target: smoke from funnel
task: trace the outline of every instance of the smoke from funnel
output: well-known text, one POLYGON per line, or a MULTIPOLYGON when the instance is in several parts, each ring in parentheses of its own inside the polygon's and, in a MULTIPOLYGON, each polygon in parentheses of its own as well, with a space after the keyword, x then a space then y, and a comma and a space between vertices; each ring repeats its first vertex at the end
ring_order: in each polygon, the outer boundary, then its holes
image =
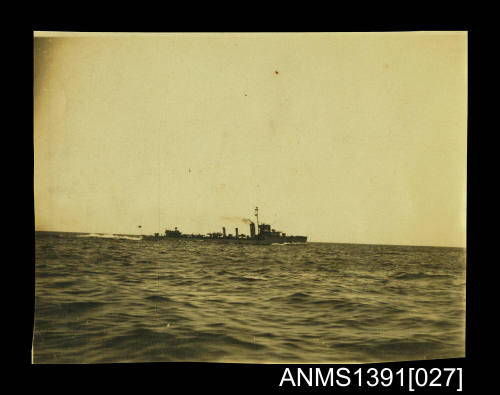
POLYGON ((222 216, 221 219, 232 222, 242 222, 246 224, 249 224, 254 223, 249 219, 240 217, 230 216, 222 216))

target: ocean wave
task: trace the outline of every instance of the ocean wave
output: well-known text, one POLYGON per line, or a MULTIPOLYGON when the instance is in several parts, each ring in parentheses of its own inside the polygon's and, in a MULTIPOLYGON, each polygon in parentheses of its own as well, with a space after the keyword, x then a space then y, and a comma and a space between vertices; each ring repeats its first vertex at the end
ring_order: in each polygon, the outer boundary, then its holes
POLYGON ((146 299, 155 302, 167 302, 171 301, 171 299, 167 297, 156 295, 152 295, 145 298, 146 299))
POLYGON ((290 303, 305 302, 309 302, 313 300, 311 296, 308 294, 300 292, 295 292, 295 293, 284 296, 279 296, 270 298, 268 302, 279 302, 290 303))
MULTIPOLYGON (((56 317, 60 318, 64 316, 68 316, 77 315, 101 308, 105 306, 105 303, 101 302, 85 301, 79 302, 73 302, 59 303, 51 305, 46 305, 44 310, 52 316, 52 318, 56 317)), ((37 303, 41 303, 39 300, 37 303)))
POLYGON ((256 276, 232 276, 228 279, 232 280, 246 282, 263 281, 267 280, 265 278, 256 276))
POLYGON ((289 245, 305 245, 308 243, 304 242, 285 242, 283 243, 271 243, 271 245, 276 245, 280 246, 289 245))
POLYGON ((426 359, 426 355, 435 353, 443 349, 444 345, 444 342, 436 340, 398 339, 393 339, 389 340, 382 340, 384 341, 375 340, 368 344, 369 343, 363 345, 365 352, 374 356, 378 357, 382 355, 386 358, 402 360, 416 358, 426 359))
POLYGON ((77 284, 77 281, 57 281, 46 285, 47 287, 54 288, 65 288, 73 286, 77 284))
POLYGON ((425 273, 422 272, 418 273, 399 273, 394 275, 394 278, 406 280, 420 279, 437 278, 452 278, 452 276, 441 274, 437 274, 425 273))

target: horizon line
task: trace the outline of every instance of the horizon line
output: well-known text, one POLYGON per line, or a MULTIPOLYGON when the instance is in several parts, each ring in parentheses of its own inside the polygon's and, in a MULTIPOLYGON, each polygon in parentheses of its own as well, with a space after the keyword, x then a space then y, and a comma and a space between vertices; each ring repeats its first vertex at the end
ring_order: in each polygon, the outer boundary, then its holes
MULTIPOLYGON (((410 244, 394 244, 366 242, 344 242, 322 241, 307 241, 307 243, 317 243, 340 244, 367 245, 388 246, 414 247, 424 247, 447 248, 452 248, 467 249, 467 246, 440 245, 432 245, 410 244)), ((129 233, 119 233, 97 232, 66 231, 50 230, 39 230, 35 229, 34 232, 61 233, 89 234, 113 235, 134 236, 145 236, 141 234, 129 233)))

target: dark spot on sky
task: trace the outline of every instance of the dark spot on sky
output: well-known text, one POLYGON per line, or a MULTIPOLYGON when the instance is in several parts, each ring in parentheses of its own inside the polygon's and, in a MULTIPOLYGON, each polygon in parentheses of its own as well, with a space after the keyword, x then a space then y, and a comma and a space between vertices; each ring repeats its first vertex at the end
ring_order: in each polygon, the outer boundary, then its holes
POLYGON ((276 70, 274 71, 277 76, 279 73, 279 72, 280 71, 276 70))

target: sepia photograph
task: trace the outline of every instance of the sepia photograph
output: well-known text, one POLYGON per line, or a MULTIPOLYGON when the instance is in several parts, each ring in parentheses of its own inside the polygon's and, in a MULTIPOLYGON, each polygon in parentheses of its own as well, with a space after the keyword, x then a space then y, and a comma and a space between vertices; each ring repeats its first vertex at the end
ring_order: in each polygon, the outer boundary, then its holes
POLYGON ((34 170, 35 259, 34 317, 31 364, 93 364, 165 362, 206 362, 260 364, 357 364, 463 358, 466 354, 467 64, 468 31, 274 33, 139 33, 33 31, 34 170))

